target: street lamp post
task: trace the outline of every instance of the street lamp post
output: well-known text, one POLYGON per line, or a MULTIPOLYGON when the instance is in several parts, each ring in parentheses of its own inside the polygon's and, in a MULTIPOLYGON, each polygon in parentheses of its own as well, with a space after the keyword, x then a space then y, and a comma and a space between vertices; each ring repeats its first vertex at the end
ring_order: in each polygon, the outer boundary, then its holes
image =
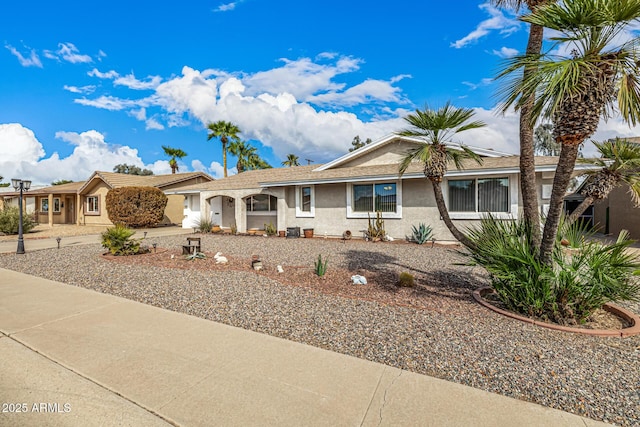
POLYGON ((27 180, 16 179, 12 179, 12 185, 17 192, 19 189, 19 217, 18 244, 16 254, 25 254, 23 235, 23 192, 30 190, 31 181, 27 180))

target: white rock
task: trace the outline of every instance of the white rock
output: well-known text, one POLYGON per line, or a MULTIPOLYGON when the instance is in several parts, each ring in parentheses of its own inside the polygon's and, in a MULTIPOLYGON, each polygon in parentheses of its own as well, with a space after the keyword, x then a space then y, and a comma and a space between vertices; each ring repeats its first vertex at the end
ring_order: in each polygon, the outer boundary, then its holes
POLYGON ((281 265, 277 265, 277 272, 279 273, 283 273, 284 271, 282 266, 281 265))
POLYGON ((367 281, 365 277, 360 275, 355 275, 351 277, 353 284, 361 284, 366 285, 367 283, 367 281))

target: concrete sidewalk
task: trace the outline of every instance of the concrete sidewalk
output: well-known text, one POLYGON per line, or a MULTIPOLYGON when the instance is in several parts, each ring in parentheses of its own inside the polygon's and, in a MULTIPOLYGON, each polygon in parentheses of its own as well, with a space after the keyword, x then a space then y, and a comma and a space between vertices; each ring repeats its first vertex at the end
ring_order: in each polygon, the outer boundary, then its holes
MULTIPOLYGON (((172 235, 191 234, 193 230, 177 227, 157 227, 159 228, 137 229, 134 238, 142 238, 147 231, 147 239, 151 239, 160 236, 172 235)), ((55 237, 41 238, 34 238, 27 233, 23 239, 26 252, 35 250, 50 249, 57 248, 58 243, 55 237)), ((100 243, 100 234, 87 234, 89 235, 66 236, 61 238, 60 247, 71 246, 86 244, 100 243)), ((0 253, 11 253, 16 252, 18 237, 14 235, 15 239, 8 241, 0 241, 0 253)))
POLYGON ((144 426, 167 425, 194 426, 232 425, 423 426, 595 426, 604 424, 564 412, 301 344, 153 307, 127 300, 11 271, 0 269, 0 403, 0 426, 144 426))

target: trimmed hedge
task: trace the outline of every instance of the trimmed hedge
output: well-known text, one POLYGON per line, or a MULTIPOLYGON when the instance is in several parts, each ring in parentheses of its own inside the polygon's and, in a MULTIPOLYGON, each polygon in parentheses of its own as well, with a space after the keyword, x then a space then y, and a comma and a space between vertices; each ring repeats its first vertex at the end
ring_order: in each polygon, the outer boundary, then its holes
POLYGON ((156 226, 163 220, 165 210, 168 200, 167 196, 160 190, 154 187, 123 187, 110 190, 107 194, 106 199, 106 207, 109 219, 115 224, 123 224, 129 227, 137 228, 144 227, 152 227, 156 226))

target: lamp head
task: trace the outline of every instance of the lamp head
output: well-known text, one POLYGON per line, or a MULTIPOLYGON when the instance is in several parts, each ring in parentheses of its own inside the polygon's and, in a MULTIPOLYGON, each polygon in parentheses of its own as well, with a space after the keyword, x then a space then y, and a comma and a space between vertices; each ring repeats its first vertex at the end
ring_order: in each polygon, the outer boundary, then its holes
POLYGON ((16 191, 19 189, 20 184, 21 180, 17 179, 11 179, 12 185, 16 191))

